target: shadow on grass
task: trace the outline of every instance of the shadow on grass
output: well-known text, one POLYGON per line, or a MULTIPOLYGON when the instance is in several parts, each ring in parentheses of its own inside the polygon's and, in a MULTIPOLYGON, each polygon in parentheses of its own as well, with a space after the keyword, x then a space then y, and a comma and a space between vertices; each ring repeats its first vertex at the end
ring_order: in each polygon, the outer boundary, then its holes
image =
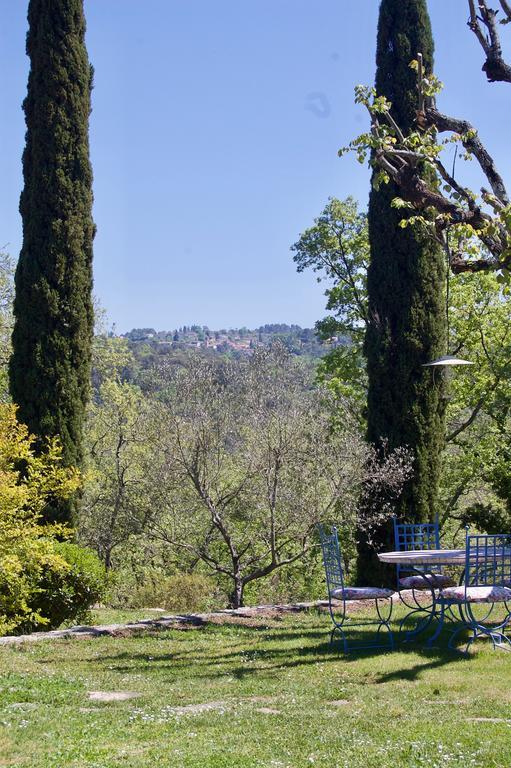
MULTIPOLYGON (((238 626, 230 644, 229 631, 225 632, 223 627, 211 627, 212 648, 207 647, 207 634, 200 632, 200 646, 186 648, 186 640, 190 641, 190 634, 185 638, 169 637, 167 632, 150 636, 151 641, 179 646, 164 653, 122 651, 118 653, 91 657, 90 662, 108 665, 108 669, 120 672, 139 672, 159 674, 165 669, 174 676, 192 665, 196 667, 195 677, 207 678, 231 676, 239 680, 251 677, 273 674, 278 670, 298 668, 310 665, 337 663, 341 660, 350 665, 363 658, 392 654, 396 658, 404 660, 392 671, 372 677, 372 682, 382 684, 395 680, 415 680, 423 673, 429 670, 471 660, 447 648, 447 642, 443 640, 436 648, 424 649, 424 638, 420 642, 401 644, 396 634, 396 646, 393 651, 380 648, 366 648, 358 651, 355 645, 350 653, 344 653, 340 641, 329 642, 329 624, 322 622, 321 626, 297 626, 294 630, 287 627, 266 628, 266 634, 263 638, 258 631, 256 641, 247 645, 247 640, 254 639, 253 627, 238 626), (421 658, 410 666, 410 657, 412 653, 421 658), (213 642, 215 637, 224 643, 213 642)), ((358 629, 356 635, 361 644, 367 645, 375 638, 375 632, 358 629)), ((123 638, 123 647, 140 642, 140 637, 123 638)))

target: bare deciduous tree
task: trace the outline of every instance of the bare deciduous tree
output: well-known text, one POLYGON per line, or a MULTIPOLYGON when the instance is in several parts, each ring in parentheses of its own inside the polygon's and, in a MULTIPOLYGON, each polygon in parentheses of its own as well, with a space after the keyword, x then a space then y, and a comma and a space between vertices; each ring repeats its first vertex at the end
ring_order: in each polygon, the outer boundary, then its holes
MULTIPOLYGON (((314 386, 311 373, 280 348, 270 351, 259 349, 245 363, 216 365, 193 358, 187 368, 171 372, 167 381, 167 401, 161 412, 161 449, 166 456, 165 479, 160 484, 161 496, 149 525, 153 535, 199 560, 231 582, 230 605, 241 606, 246 585, 302 558, 311 545, 313 529, 318 521, 340 521, 355 528, 359 495, 364 488, 376 499, 375 490, 382 485, 398 493, 409 467, 404 453, 390 458, 384 467, 371 465, 369 453, 347 408, 332 402, 330 394, 314 386), (331 422, 335 410, 339 418, 336 429, 331 422)), ((389 512, 375 504, 375 517, 389 512)))

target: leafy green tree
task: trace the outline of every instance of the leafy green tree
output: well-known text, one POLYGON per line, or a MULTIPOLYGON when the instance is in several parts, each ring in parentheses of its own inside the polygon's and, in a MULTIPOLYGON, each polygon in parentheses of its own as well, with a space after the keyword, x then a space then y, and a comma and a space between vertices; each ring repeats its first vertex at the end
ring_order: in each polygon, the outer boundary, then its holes
MULTIPOLYGON (((367 432, 369 441, 377 447, 386 444, 390 450, 406 445, 415 453, 414 474, 406 486, 396 509, 397 514, 410 521, 428 520, 436 513, 440 454, 442 449, 444 432, 443 420, 444 406, 442 380, 422 365, 445 352, 446 330, 444 291, 445 270, 442 250, 424 234, 399 225, 404 215, 391 205, 398 192, 393 183, 373 184, 370 194, 368 213, 370 257, 367 279, 369 304, 365 346, 368 379, 367 432)), ((378 24, 376 90, 392 102, 393 118, 408 130, 413 124, 419 106, 415 75, 408 65, 417 51, 421 51, 428 69, 432 68, 433 44, 429 19, 425 0, 382 0, 378 24)), ((371 547, 361 543, 359 553, 359 574, 362 581, 375 579, 382 570, 374 551, 390 543, 391 533, 388 524, 375 537, 371 547)))
MULTIPOLYGON (((449 349, 474 363, 448 376, 445 434, 445 447, 442 454, 439 499, 439 518, 448 535, 467 522, 489 532, 508 529, 511 512, 511 494, 509 464, 511 453, 511 298, 499 283, 497 275, 490 272, 451 276, 449 295, 449 349)), ((326 292, 331 315, 316 325, 329 329, 328 333, 346 333, 351 339, 349 347, 334 349, 320 362, 320 376, 337 392, 350 393, 352 402, 362 409, 366 396, 367 380, 362 348, 368 312, 366 280, 367 258, 367 219, 350 199, 343 201, 332 199, 311 228, 305 231, 294 248, 299 269, 310 268, 331 285, 326 292)), ((435 377, 445 375, 437 369, 435 377)))
POLYGON ((444 453, 441 489, 442 517, 458 519, 461 524, 472 522, 482 531, 508 530, 511 513, 511 490, 509 465, 511 453, 511 297, 502 291, 495 273, 460 274, 451 280, 450 301, 451 346, 462 356, 475 363, 450 379, 447 414, 446 449, 444 453))
POLYGON ((161 461, 155 438, 155 427, 151 403, 135 385, 116 380, 114 375, 104 380, 98 389, 96 397, 89 407, 86 432, 85 485, 79 520, 79 540, 94 549, 107 568, 112 567, 116 550, 131 538, 142 532, 158 493, 158 483, 156 477, 156 468, 161 461))
POLYGON ((135 358, 130 348, 129 341, 125 338, 108 334, 103 327, 96 325, 96 332, 93 339, 92 356, 92 387, 94 400, 100 398, 100 388, 102 384, 108 381, 120 382, 125 379, 132 380, 137 378, 138 371, 135 358))
MULTIPOLYGON (((28 90, 24 105, 27 130, 23 162, 24 184, 20 205, 23 224, 23 244, 15 276, 13 351, 10 367, 11 395, 19 407, 19 417, 40 440, 41 447, 47 437, 60 435, 64 465, 80 465, 82 458, 82 431, 86 405, 89 396, 93 324, 92 287, 92 244, 94 233, 92 217, 92 174, 89 159, 88 125, 92 76, 84 41, 85 23, 82 0, 29 0, 27 50, 30 60, 28 90)), ((50 516, 66 521, 72 516, 73 505, 69 502, 55 505, 50 516)))
POLYGON ((297 270, 301 272, 308 268, 316 273, 318 282, 327 281, 329 286, 324 292, 327 299, 326 309, 331 313, 316 324, 316 331, 321 339, 331 345, 330 351, 323 357, 318 368, 320 380, 326 381, 335 392, 357 402, 360 409, 366 398, 367 384, 363 351, 363 342, 368 320, 367 285, 367 270, 369 259, 369 247, 366 214, 359 211, 355 200, 350 197, 343 201, 331 197, 321 214, 292 247, 297 270))
POLYGON ((12 324, 13 282, 13 275, 14 269, 12 260, 6 252, 0 250, 0 402, 5 402, 9 400, 8 383, 8 365, 12 350, 11 344, 12 324))

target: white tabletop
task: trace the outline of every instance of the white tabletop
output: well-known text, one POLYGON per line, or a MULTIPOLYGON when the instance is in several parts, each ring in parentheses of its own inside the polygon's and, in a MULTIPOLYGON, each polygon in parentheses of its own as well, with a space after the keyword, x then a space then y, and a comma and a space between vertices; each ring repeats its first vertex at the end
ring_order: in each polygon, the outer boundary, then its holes
POLYGON ((442 549, 438 550, 424 550, 402 551, 384 552, 377 554, 380 561, 397 565, 434 565, 438 564, 455 565, 464 565, 466 560, 466 553, 465 549, 448 550, 449 549, 442 549))

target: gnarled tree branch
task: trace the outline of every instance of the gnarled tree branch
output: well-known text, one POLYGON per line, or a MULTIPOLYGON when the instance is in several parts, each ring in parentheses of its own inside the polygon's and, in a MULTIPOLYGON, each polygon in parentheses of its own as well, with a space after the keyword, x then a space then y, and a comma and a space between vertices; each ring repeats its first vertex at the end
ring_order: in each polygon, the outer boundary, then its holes
POLYGON ((439 112, 435 107, 426 108, 425 115, 427 125, 434 126, 438 132, 451 132, 459 134, 463 145, 477 160, 490 185, 494 195, 505 205, 509 204, 509 199, 505 185, 493 159, 482 143, 476 130, 468 121, 452 117, 439 112))
MULTIPOLYGON (((468 23, 469 28, 473 31, 481 46, 486 56, 482 69, 485 73, 489 82, 511 82, 511 66, 504 60, 498 27, 497 16, 500 10, 489 7, 486 0, 478 0, 476 10, 476 0, 468 0, 470 17, 468 23)), ((501 8, 509 21, 511 21, 511 8, 506 0, 500 0, 501 8)))

